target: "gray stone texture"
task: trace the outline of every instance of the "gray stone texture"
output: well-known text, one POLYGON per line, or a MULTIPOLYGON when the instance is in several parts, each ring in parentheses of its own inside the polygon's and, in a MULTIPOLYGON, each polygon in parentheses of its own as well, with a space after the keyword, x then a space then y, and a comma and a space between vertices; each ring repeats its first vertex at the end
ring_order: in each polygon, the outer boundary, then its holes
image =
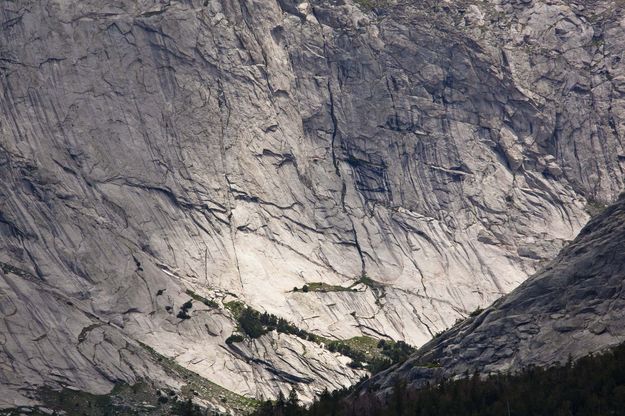
POLYGON ((511 293, 498 300, 483 312, 462 322, 425 345, 409 360, 372 378, 354 398, 371 388, 380 399, 385 400, 396 384, 397 380, 405 380, 410 388, 418 388, 445 378, 463 377, 478 372, 483 375, 505 372, 514 372, 529 366, 550 366, 557 363, 563 364, 589 354, 600 352, 625 342, 625 291, 623 285, 625 278, 625 193, 617 203, 589 222, 577 238, 540 272, 531 277, 511 293))
MULTIPOLYGON (((343 339, 363 334, 422 344, 458 319, 508 293, 553 256, 589 219, 584 206, 613 200, 623 186, 625 110, 625 23, 619 2, 519 1, 423 1, 402 3, 260 0, 9 0, 0 2, 0 344, 0 406, 29 401, 28 389, 45 384, 105 392, 118 380, 133 382, 158 368, 137 347, 138 340, 226 388, 251 396, 272 396, 296 383, 305 401, 320 390, 350 384, 363 374, 347 367, 345 359, 289 336, 270 334, 247 345, 241 355, 224 344, 236 326, 227 310, 195 307, 190 320, 181 321, 174 316, 190 290, 219 303, 236 298, 321 335, 343 339), (356 291, 293 293, 291 289, 313 281, 348 287, 364 276, 378 283, 356 285, 356 291)), ((577 323, 562 320, 561 331, 577 323)), ((598 323, 593 331, 608 334, 598 323)))

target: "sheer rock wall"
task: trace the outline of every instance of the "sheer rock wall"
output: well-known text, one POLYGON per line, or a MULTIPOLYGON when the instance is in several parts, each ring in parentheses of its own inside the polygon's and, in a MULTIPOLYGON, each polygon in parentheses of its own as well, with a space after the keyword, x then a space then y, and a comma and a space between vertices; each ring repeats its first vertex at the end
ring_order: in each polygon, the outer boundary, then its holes
POLYGON ((22 391, 9 401, 27 400, 24 386, 65 384, 100 393, 116 380, 134 381, 143 376, 144 355, 124 356, 124 346, 140 341, 229 389, 251 396, 271 396, 295 383, 305 400, 321 389, 350 384, 363 373, 347 368, 345 358, 328 353, 313 354, 294 337, 272 334, 243 346, 254 359, 242 357, 224 343, 236 326, 222 302, 235 299, 283 317, 316 334, 343 339, 363 334, 420 344, 475 309, 512 290, 575 235, 588 219, 585 207, 613 200, 623 186, 625 108, 623 59, 625 22, 617 2, 609 2, 525 1, 370 3, 277 0, 17 0, 0 2, 0 255, 1 311, 0 381, 6 391, 22 391), (217 301, 220 308, 193 308, 190 321, 175 318, 188 290, 217 301), (351 289, 325 293, 292 291, 314 281, 351 289))

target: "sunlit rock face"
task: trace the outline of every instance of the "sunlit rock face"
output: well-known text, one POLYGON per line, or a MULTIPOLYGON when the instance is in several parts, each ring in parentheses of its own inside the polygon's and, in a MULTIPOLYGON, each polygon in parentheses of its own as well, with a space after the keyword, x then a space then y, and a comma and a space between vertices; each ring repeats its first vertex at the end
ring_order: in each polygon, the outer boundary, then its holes
POLYGON ((350 398, 357 405, 364 403, 361 414, 369 414, 372 402, 379 400, 384 403, 400 379, 410 388, 419 388, 442 378, 453 378, 475 373, 486 374, 513 372, 532 366, 547 367, 602 351, 625 342, 625 324, 622 318, 625 307, 625 297, 623 292, 625 248, 625 193, 617 203, 589 222, 576 239, 542 270, 528 279, 519 287, 480 313, 455 326, 430 342, 404 363, 372 378, 350 398))
POLYGON ((0 220, 1 304, 0 396, 10 405, 31 400, 29 388, 43 384, 69 385, 94 392, 105 392, 116 382, 158 377, 173 386, 181 381, 156 374, 159 365, 143 351, 138 341, 226 388, 245 395, 271 397, 295 384, 306 401, 322 389, 348 385, 364 374, 347 366, 349 360, 294 337, 272 333, 234 348, 224 343, 237 327, 224 303, 236 299, 257 309, 276 314, 313 333, 340 340, 364 334, 422 344, 461 317, 512 290, 575 235, 588 219, 586 208, 614 199, 623 185, 625 102, 625 73, 622 62, 625 25, 621 10, 614 3, 544 1, 370 3, 330 2, 175 0, 17 0, 0 2, 0 220), (189 321, 175 317, 189 290, 216 302, 219 307, 193 307, 189 321), (293 290, 318 281, 346 289, 326 292, 293 290))

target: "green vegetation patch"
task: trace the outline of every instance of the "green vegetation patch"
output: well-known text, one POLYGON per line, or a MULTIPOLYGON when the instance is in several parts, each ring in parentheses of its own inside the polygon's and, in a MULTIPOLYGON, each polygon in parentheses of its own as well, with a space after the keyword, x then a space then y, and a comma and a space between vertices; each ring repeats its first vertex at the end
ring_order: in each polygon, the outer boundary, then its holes
POLYGON ((237 301, 232 301, 228 302, 225 302, 224 305, 225 308, 230 311, 235 319, 238 319, 241 313, 246 307, 246 306, 243 302, 237 301))
POLYGON ((180 307, 180 310, 177 315, 178 318, 183 320, 190 319, 191 317, 188 312, 193 307, 193 303, 192 300, 190 300, 186 302, 180 307))
POLYGON ((201 296, 196 293, 192 291, 187 289, 185 293, 195 300, 202 303, 207 306, 213 308, 217 308, 219 307, 218 303, 213 300, 210 300, 201 296))
POLYGON ((437 368, 441 368, 441 364, 437 361, 430 361, 426 362, 419 362, 415 364, 415 367, 420 367, 432 369, 437 368))
POLYGON ((372 279, 365 274, 363 274, 360 278, 354 285, 358 284, 362 284, 367 286, 371 288, 380 289, 378 288, 383 288, 384 285, 372 279))
POLYGON ((356 291, 356 289, 352 289, 353 285, 349 287, 346 287, 338 285, 331 285, 326 283, 320 282, 312 282, 304 285, 300 288, 296 287, 291 292, 300 292, 300 291, 305 293, 310 292, 320 292, 324 293, 331 292, 349 292, 356 291))
POLYGON ((232 334, 232 335, 228 337, 225 341, 227 345, 230 345, 234 343, 243 342, 245 338, 242 335, 238 334, 232 334))
POLYGON ((349 286, 332 285, 322 282, 314 282, 308 283, 301 287, 294 287, 291 292, 305 292, 303 293, 312 292, 356 292, 355 286, 361 284, 373 289, 375 293, 382 292, 384 291, 384 286, 383 284, 372 279, 365 274, 364 274, 349 286))
POLYGON ((394 364, 403 361, 416 350, 404 342, 400 341, 396 342, 376 339, 371 337, 363 336, 354 337, 346 340, 333 340, 309 332, 300 328, 288 321, 273 314, 261 313, 242 303, 235 301, 225 305, 232 312, 238 324, 238 330, 241 334, 232 334, 225 342, 230 345, 244 340, 244 335, 252 340, 272 331, 292 335, 318 344, 333 352, 337 352, 352 359, 350 366, 354 368, 365 368, 374 374, 394 364))
POLYGON ((328 349, 337 351, 353 359, 351 366, 356 367, 365 366, 373 374, 380 372, 394 364, 405 361, 416 349, 403 341, 379 340, 371 337, 363 336, 359 336, 343 341, 333 341, 328 345, 328 349))
POLYGON ((274 330, 278 332, 293 335, 308 340, 313 341, 317 341, 317 336, 299 328, 293 324, 284 319, 272 314, 265 313, 261 313, 250 307, 246 306, 240 302, 230 302, 229 308, 237 321, 239 330, 248 337, 254 339, 274 330))

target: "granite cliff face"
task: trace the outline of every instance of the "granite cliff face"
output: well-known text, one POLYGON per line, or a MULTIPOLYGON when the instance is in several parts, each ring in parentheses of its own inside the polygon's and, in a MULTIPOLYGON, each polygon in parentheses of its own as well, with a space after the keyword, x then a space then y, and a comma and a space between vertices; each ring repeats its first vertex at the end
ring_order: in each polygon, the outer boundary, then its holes
POLYGON ((418 388, 441 379, 459 377, 476 372, 485 374, 520 370, 528 366, 548 366, 598 352, 625 342, 625 323, 622 318, 625 307, 625 268, 623 264, 625 257, 625 193, 617 203, 589 222, 572 244, 568 246, 543 270, 530 278, 519 287, 476 316, 468 319, 426 344, 410 359, 398 367, 386 371, 369 380, 366 385, 383 402, 398 380, 403 380, 411 388, 418 388))
POLYGON ((0 406, 31 402, 32 389, 45 384, 105 393, 115 382, 157 377, 176 387, 184 382, 167 374, 142 344, 232 391, 251 396, 272 396, 295 383, 305 400, 321 389, 350 384, 363 374, 347 366, 348 359, 291 336, 272 333, 234 348, 224 343, 237 327, 224 303, 235 300, 288 319, 303 329, 331 338, 345 339, 363 334, 421 344, 462 316, 512 290, 571 239, 589 218, 585 208, 615 199, 623 184, 625 116, 624 19, 619 2, 515 1, 390 3, 269 0, 16 0, 0 2, 0 312, 0 406), (212 301, 217 306, 193 307, 190 320, 175 317, 190 292, 212 301), (292 291, 294 287, 321 282, 334 287, 333 291, 292 291))

